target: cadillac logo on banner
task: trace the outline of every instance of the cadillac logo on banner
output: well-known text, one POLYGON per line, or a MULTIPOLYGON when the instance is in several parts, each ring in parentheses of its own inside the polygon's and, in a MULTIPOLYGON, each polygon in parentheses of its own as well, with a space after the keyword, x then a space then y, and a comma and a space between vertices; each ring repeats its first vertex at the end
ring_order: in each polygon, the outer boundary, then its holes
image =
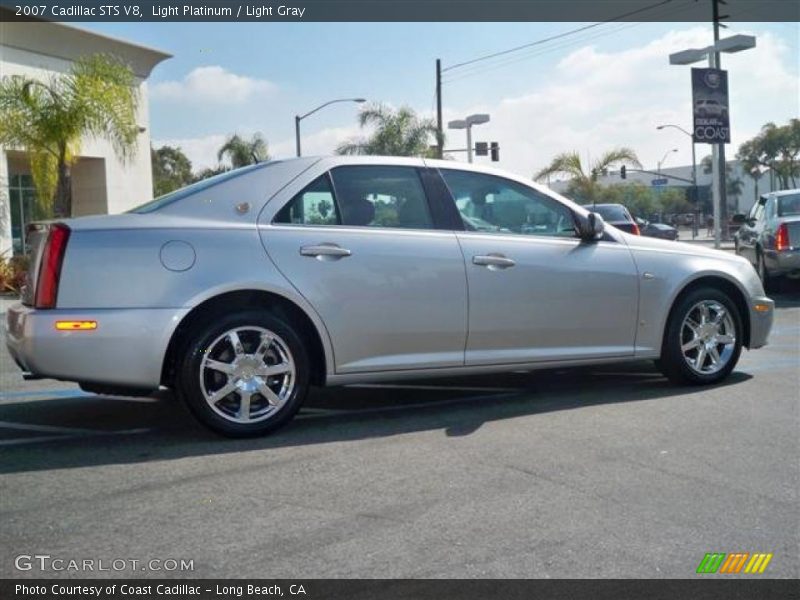
POLYGON ((693 115, 693 138, 695 143, 706 143, 710 144, 725 143, 730 143, 730 131, 727 72, 723 70, 707 68, 692 68, 693 115))

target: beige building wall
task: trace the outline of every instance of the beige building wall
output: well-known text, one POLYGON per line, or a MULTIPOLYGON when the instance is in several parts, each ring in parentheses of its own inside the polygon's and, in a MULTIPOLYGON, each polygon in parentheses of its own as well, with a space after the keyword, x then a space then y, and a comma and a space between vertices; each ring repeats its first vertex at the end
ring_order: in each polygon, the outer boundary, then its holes
MULTIPOLYGON (((0 77, 20 75, 45 81, 54 76, 67 72, 74 60, 85 55, 103 52, 113 53, 130 64, 137 76, 139 96, 138 122, 143 130, 139 135, 137 151, 131 160, 123 162, 118 158, 110 143, 102 139, 89 137, 82 140, 78 160, 73 168, 73 204, 75 217, 90 214, 123 212, 152 199, 152 175, 150 157, 149 109, 146 79, 155 65, 169 56, 165 53, 92 33, 73 27, 56 23, 0 23, 0 77)), ((0 254, 11 247, 11 229, 8 208, 9 161, 7 149, 0 147, 0 254)), ((12 169, 20 169, 19 164, 12 161, 12 169)))

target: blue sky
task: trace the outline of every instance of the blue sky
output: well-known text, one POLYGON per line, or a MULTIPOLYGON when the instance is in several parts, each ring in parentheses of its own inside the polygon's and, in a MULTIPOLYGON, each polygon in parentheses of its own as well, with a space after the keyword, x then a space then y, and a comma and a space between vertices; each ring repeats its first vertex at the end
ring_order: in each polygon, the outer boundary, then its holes
MULTIPOLYGON (((404 104, 433 117, 434 61, 438 56, 446 66, 579 27, 578 23, 95 23, 83 27, 170 52, 175 56, 157 67, 150 78, 151 135, 156 143, 180 144, 198 167, 214 163, 214 150, 229 132, 263 132, 276 156, 293 153, 294 114, 307 111, 330 98, 360 96, 398 106, 404 104)), ((690 160, 689 139, 680 139, 680 134, 654 131, 660 121, 690 126, 689 68, 668 65, 668 52, 711 42, 711 25, 686 23, 612 23, 543 46, 446 73, 444 89, 445 118, 457 118, 476 111, 492 113, 492 122, 475 131, 476 138, 501 142, 502 166, 526 175, 541 166, 556 152, 575 149, 588 158, 616 145, 631 145, 651 167, 671 145, 679 148, 674 165, 690 160)), ((783 122, 800 113, 798 23, 734 23, 726 33, 755 33, 758 37, 758 48, 723 58, 723 67, 730 69, 734 149, 767 121, 783 122)), ((337 143, 359 134, 355 121, 357 105, 341 104, 323 110, 303 122, 304 149, 311 153, 330 153, 337 143)), ((459 132, 452 132, 451 145, 464 146, 459 132)))

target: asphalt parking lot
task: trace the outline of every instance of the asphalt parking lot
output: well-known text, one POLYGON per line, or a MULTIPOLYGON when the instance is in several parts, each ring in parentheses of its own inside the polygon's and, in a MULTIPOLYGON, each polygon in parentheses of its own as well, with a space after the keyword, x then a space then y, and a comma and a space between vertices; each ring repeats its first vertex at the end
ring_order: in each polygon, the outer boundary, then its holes
POLYGON ((0 364, 0 577, 138 576, 292 578, 308 577, 513 578, 564 577, 692 577, 705 552, 768 552, 774 555, 763 577, 800 577, 800 287, 777 296, 777 316, 769 347, 745 354, 726 384, 707 389, 672 387, 649 363, 374 386, 316 390, 295 422, 268 438, 232 442, 204 431, 171 397, 141 399, 101 398, 56 381, 24 382, 1 345, 0 364), (66 559, 187 559, 195 564, 192 572, 123 571, 98 573, 15 570, 15 556, 45 554, 66 559))

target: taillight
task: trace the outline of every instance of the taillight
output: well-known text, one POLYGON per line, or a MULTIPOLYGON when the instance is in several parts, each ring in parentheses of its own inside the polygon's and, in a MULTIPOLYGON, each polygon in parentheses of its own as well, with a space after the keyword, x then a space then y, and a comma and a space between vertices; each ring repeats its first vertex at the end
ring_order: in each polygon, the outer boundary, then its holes
POLYGON ((34 306, 38 309, 44 309, 55 308, 62 265, 66 248, 70 233, 70 229, 66 225, 59 223, 51 226, 42 254, 37 285, 36 289, 34 306))
POLYGON ((778 228, 776 234, 776 250, 779 251, 788 250, 790 247, 789 243, 788 228, 786 223, 782 223, 778 228))
POLYGON ((640 230, 637 223, 636 225, 635 221, 632 225, 632 234, 635 235, 641 235, 640 230))

